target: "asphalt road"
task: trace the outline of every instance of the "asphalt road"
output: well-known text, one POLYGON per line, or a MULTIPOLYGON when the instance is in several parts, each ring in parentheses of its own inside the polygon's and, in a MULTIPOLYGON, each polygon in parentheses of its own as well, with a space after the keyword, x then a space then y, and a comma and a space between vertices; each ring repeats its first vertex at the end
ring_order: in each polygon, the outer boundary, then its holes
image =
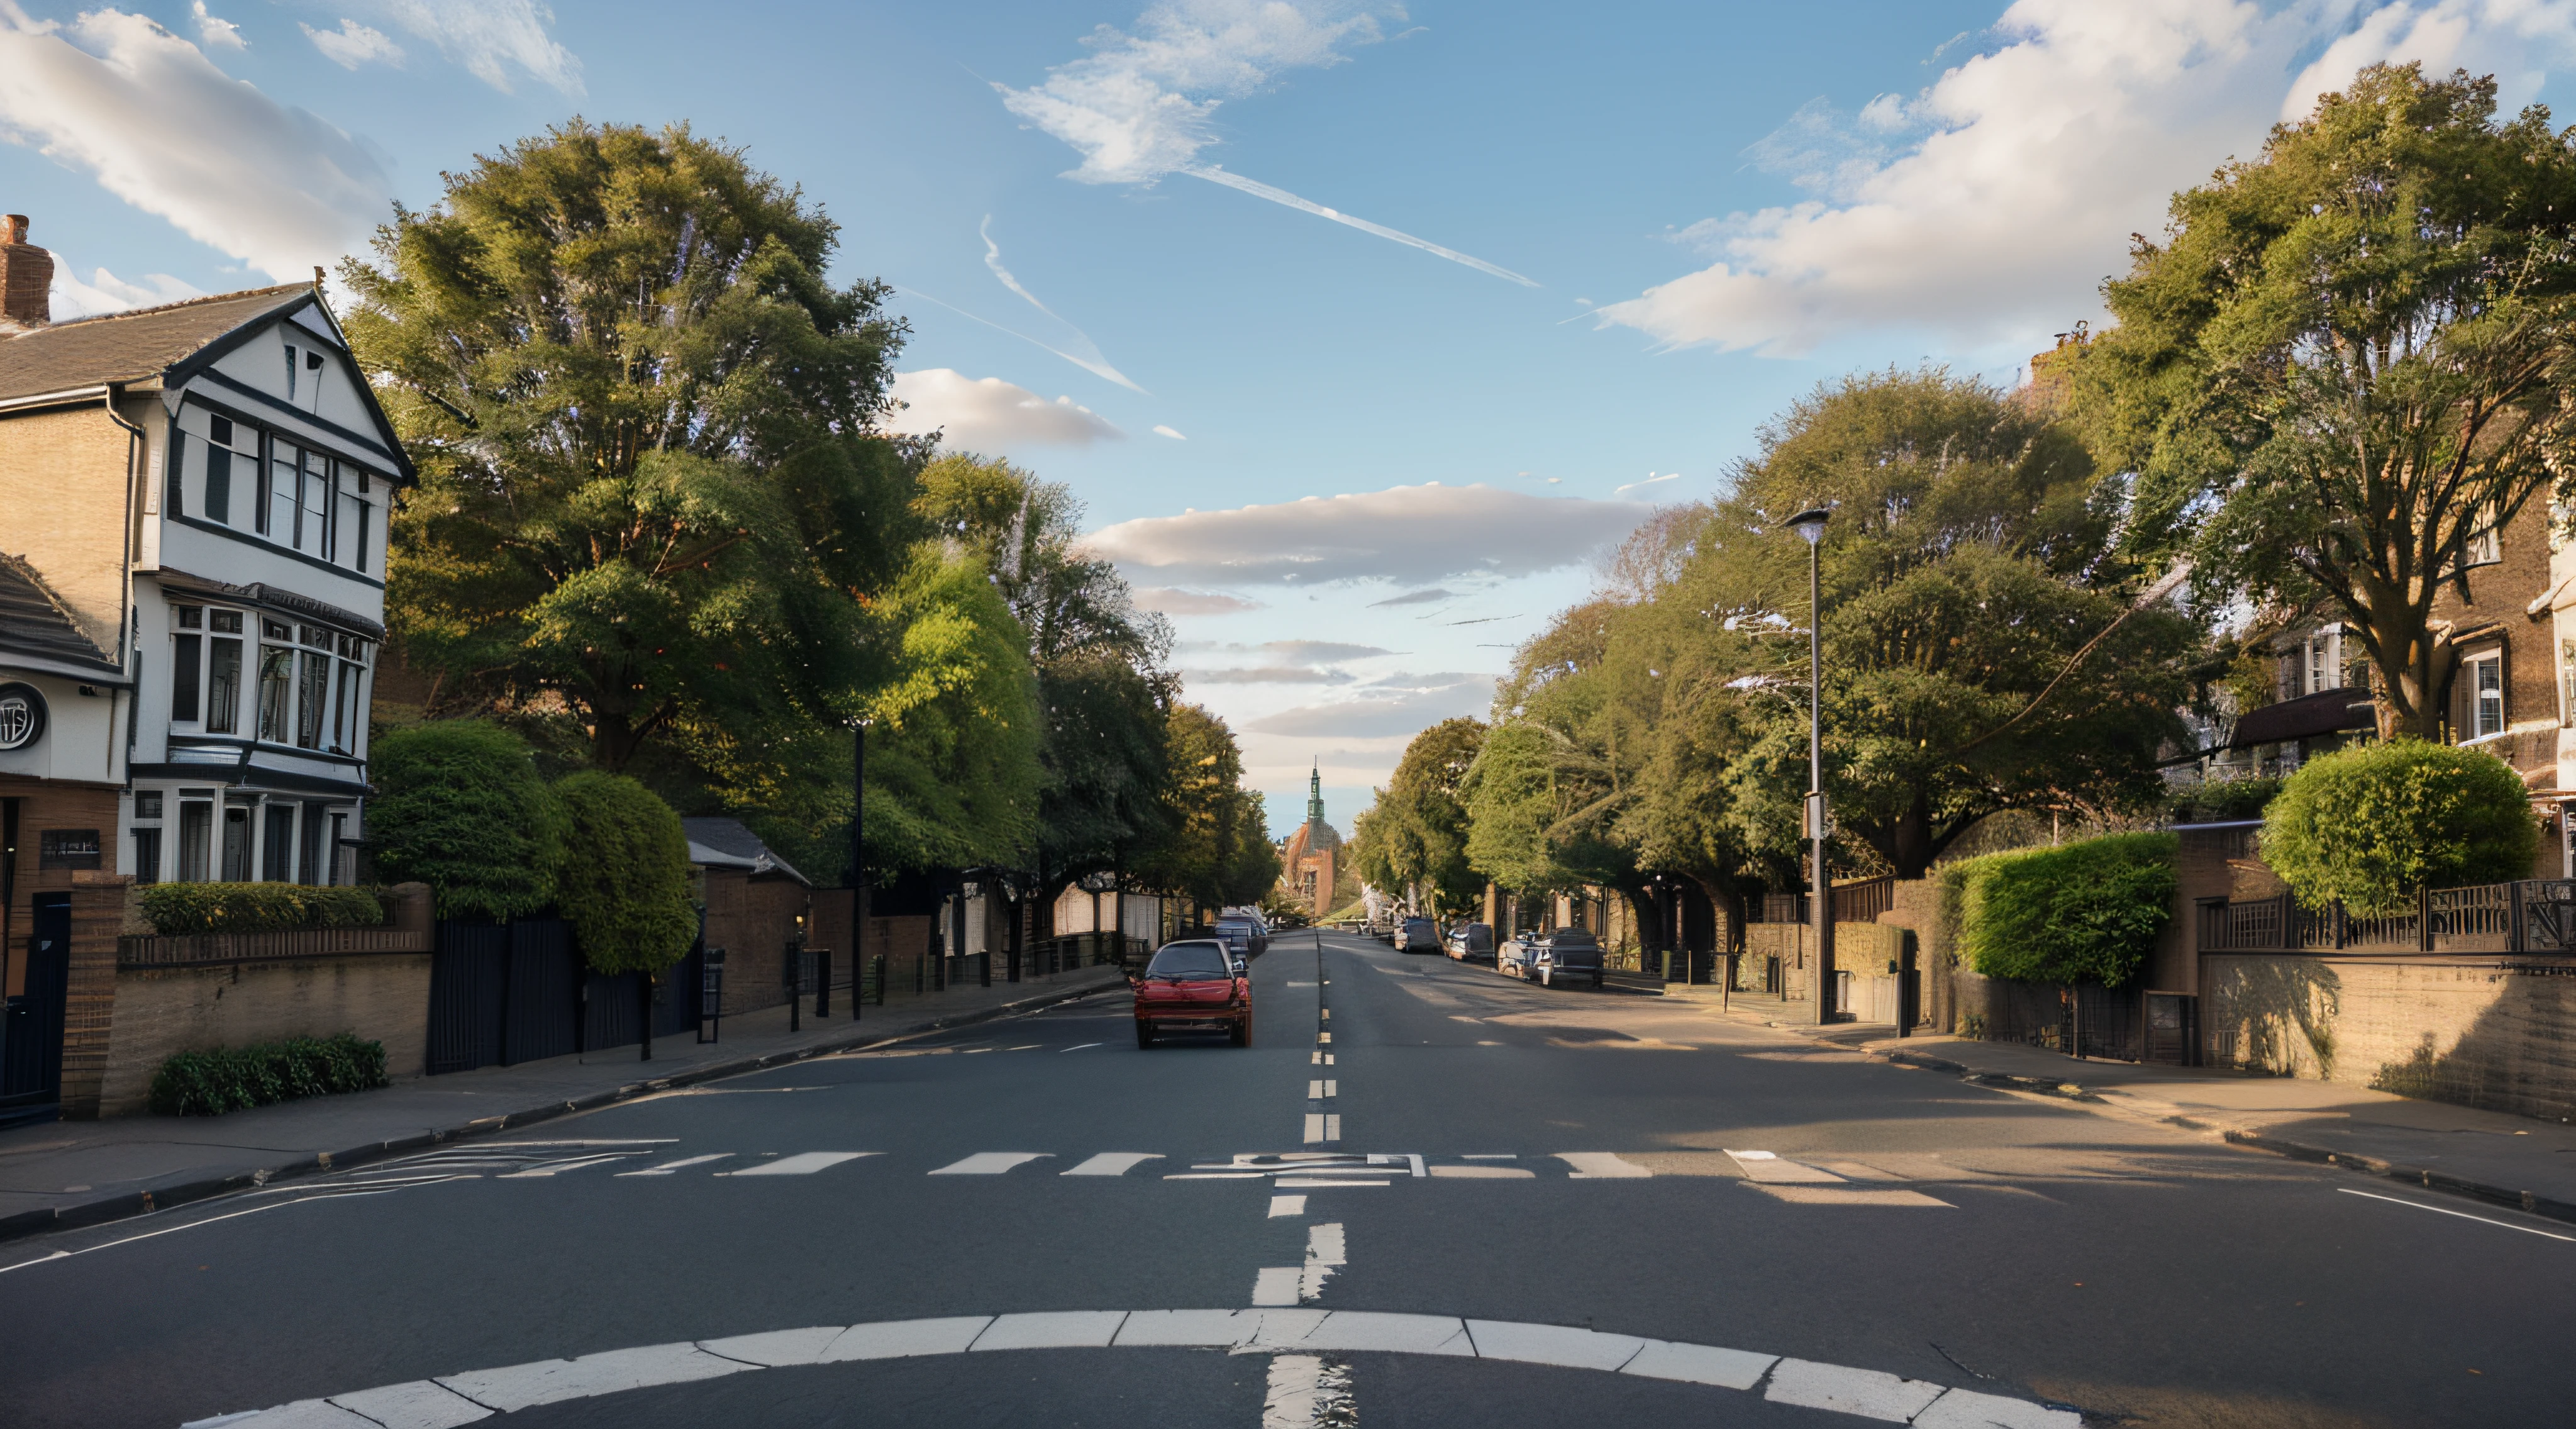
POLYGON ((2576 1368, 2562 1346, 2576 1318, 2576 1245, 2564 1227, 1835 1052, 1654 998, 1524 986, 1482 968, 1300 933, 1257 961, 1254 1047, 1210 1035, 1137 1049, 1123 992, 879 1051, 819 1060, 550 1123, 536 1132, 8 1247, 0 1256, 0 1423, 170 1427, 291 1402, 338 1398, 242 1425, 448 1424, 605 1425, 1534 1425, 1573 1422, 1831 1426, 1872 1422, 1819 1401, 1934 1425, 2542 1425, 2576 1420, 2576 1368))

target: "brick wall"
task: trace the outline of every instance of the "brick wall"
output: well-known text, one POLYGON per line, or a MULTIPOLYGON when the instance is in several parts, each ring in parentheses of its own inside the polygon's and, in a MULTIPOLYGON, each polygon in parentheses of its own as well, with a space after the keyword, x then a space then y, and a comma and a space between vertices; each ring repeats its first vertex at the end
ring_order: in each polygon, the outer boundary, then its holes
POLYGON ((2210 1063, 2316 1079, 2554 1119, 2576 1118, 2576 960, 2391 958, 2212 955, 2204 960, 2201 1020, 2210 1063))
POLYGON ((83 870, 73 873, 69 966, 61 1072, 60 1112, 65 1119, 85 1119, 99 1116, 101 1089, 107 1064, 115 1010, 117 941, 123 928, 129 875, 83 870))
MULTIPOLYGON (((705 870, 706 945, 727 948, 724 989, 725 1011, 730 1014, 783 1005, 787 1000, 784 978, 786 941, 798 930, 798 918, 808 912, 809 892, 802 884, 785 877, 756 878, 739 870, 711 869, 705 870)), ((809 946, 821 944, 809 935, 809 946)))
POLYGON ((300 1036, 325 1037, 345 1032, 384 1043, 391 1076, 419 1076, 426 1065, 431 955, 405 952, 217 966, 120 970, 115 976, 115 1022, 104 1061, 99 1115, 137 1115, 146 1110, 151 1078, 163 1060, 176 1052, 240 1046, 300 1036))
POLYGON ((69 608, 83 633, 102 650, 114 655, 122 619, 129 435, 98 406, 0 419, 0 509, 8 513, 0 549, 29 561, 69 608))

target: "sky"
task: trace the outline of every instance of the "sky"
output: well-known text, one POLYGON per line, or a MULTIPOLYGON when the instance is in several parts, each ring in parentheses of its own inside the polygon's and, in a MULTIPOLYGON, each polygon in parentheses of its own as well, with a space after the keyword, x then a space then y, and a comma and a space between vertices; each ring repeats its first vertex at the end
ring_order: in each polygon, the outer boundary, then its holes
POLYGON ((1544 5, 1507 0, 1222 0, 546 5, 529 0, 194 0, 109 8, 0 0, 0 204, 57 256, 57 317, 300 279, 359 250, 395 205, 434 206, 443 174, 566 119, 678 125, 740 145, 842 225, 834 278, 891 282, 911 335, 897 364, 898 423, 1067 483, 1087 507, 1090 539, 1175 626, 1187 695, 1229 720, 1278 834, 1302 819, 1310 766, 1344 832, 1416 731, 1446 716, 1483 715, 1514 647, 1592 589, 1600 554, 1661 504, 1707 499, 1787 403, 1848 371, 1932 362, 2011 385, 2055 334, 2102 317, 2098 287, 2187 187, 2377 59, 2496 74, 2506 106, 2567 100, 2576 0, 2074 0, 1544 5))

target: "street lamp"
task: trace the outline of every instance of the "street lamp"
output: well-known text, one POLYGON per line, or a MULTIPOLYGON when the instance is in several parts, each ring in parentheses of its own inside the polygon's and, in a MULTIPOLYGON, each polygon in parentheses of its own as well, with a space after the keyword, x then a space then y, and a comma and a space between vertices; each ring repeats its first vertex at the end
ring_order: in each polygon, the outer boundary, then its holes
MULTIPOLYGON (((863 827, 864 779, 867 733, 873 718, 861 716, 852 721, 854 762, 853 777, 853 807, 850 824, 851 854, 849 885, 852 892, 850 947, 852 978, 851 1017, 854 1022, 861 1017, 866 960, 863 953, 869 901, 865 878, 866 862, 863 827)), ((829 966, 824 967, 823 980, 828 986, 829 966)))
POLYGON ((1820 505, 1797 513, 1786 521, 1810 546, 1810 786, 1805 803, 1806 832, 1811 844, 1811 916, 1815 926, 1814 1006, 1820 1027, 1836 1020, 1835 954, 1827 844, 1830 825, 1821 776, 1821 618, 1820 543, 1831 513, 1820 505))

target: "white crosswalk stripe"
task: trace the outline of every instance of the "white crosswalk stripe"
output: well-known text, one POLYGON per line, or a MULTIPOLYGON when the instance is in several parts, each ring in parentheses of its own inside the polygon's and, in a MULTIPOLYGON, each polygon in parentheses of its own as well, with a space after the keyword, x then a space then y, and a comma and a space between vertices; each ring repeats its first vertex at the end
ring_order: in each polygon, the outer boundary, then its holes
POLYGON ((845 1162, 882 1153, 868 1152, 804 1152, 736 1171, 715 1173, 720 1176, 743 1177, 768 1176, 796 1176, 813 1174, 845 1162))
POLYGON ((1089 1176, 1112 1177, 1122 1176, 1144 1161, 1165 1159, 1159 1154, 1121 1152, 1102 1152, 1061 1173, 1066 1176, 1089 1176))
POLYGON ((1049 1157, 1052 1153, 1022 1152, 979 1152, 927 1173, 931 1175, 1002 1175, 1028 1162, 1049 1157))
POLYGON ((619 1178, 664 1176, 673 1174, 680 1170, 730 1158, 735 1154, 730 1152, 695 1155, 664 1163, 658 1166, 616 1174, 619 1178))

